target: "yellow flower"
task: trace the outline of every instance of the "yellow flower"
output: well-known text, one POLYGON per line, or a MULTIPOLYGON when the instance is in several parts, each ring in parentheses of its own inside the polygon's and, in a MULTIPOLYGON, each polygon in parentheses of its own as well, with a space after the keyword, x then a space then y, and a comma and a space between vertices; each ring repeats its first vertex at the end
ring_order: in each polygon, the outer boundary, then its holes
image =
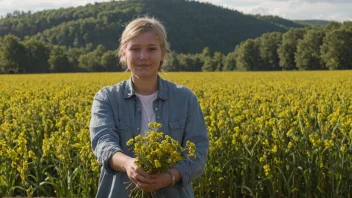
POLYGON ((158 161, 160 160, 154 160, 155 169, 156 168, 160 168, 161 166, 160 162, 158 161))
POLYGON ((341 152, 344 153, 345 153, 346 149, 346 145, 343 145, 340 149, 341 152))
POLYGON ((277 151, 277 146, 275 145, 272 149, 271 151, 274 153, 278 152, 277 151))
POLYGON ((265 175, 266 176, 268 176, 270 173, 270 166, 268 165, 264 165, 263 167, 265 175))
POLYGON ((265 158, 264 157, 260 157, 259 161, 262 163, 265 162, 265 158))
POLYGON ((131 139, 127 141, 126 145, 129 146, 133 144, 134 140, 135 139, 131 139))
POLYGON ((333 140, 324 140, 324 145, 326 149, 332 148, 334 145, 334 144, 333 140))
POLYGON ((175 140, 169 136, 157 131, 157 129, 161 127, 161 125, 157 123, 149 123, 150 131, 148 131, 144 137, 139 135, 127 141, 126 145, 131 146, 134 153, 137 158, 136 163, 141 168, 149 173, 160 173, 167 172, 169 167, 175 164, 185 158, 196 157, 195 153, 196 145, 189 141, 187 141, 185 147, 182 147, 179 142, 175 140))
POLYGON ((156 149, 156 151, 155 151, 158 156, 161 157, 162 157, 163 154, 160 149, 156 149))

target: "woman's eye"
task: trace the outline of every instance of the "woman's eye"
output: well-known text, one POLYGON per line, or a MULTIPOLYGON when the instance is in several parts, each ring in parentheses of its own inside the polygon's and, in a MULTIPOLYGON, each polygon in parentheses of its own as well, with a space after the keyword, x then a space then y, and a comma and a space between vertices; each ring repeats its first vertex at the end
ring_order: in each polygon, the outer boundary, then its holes
POLYGON ((136 48, 132 48, 129 50, 134 51, 138 51, 140 49, 136 48))
POLYGON ((153 51, 157 49, 155 48, 149 48, 149 50, 153 51))

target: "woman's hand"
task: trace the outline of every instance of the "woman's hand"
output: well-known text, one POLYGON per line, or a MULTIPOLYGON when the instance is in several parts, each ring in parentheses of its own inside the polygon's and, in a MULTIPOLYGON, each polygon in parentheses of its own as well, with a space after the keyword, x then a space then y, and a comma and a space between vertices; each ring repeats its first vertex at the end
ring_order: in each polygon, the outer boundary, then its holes
POLYGON ((145 191, 146 192, 154 192, 162 188, 170 186, 172 184, 172 180, 171 176, 167 173, 161 173, 157 174, 154 174, 150 175, 148 182, 146 183, 139 182, 136 184, 138 188, 139 188, 145 191))
MULTIPOLYGON (((132 158, 126 155, 121 152, 118 152, 114 154, 110 163, 111 168, 117 171, 126 172, 130 180, 139 188, 147 192, 154 192, 161 188, 167 187, 171 185, 173 181, 171 177, 168 173, 158 174, 154 174, 150 175, 145 171, 139 167, 135 164, 136 158, 132 158)), ((173 168, 169 170, 175 177, 177 182, 180 180, 180 173, 175 169, 173 168)))
POLYGON ((151 178, 149 174, 135 164, 136 158, 132 158, 126 155, 121 152, 116 152, 113 156, 110 162, 110 167, 115 170, 118 171, 122 172, 126 172, 130 180, 138 187, 140 187, 144 185, 149 183, 149 181, 151 178))
POLYGON ((149 180, 151 179, 150 175, 141 168, 136 165, 135 162, 136 158, 130 158, 125 164, 125 169, 128 176, 131 181, 138 187, 142 186, 145 184, 149 184, 149 180))
POLYGON ((181 180, 181 176, 178 170, 174 168, 170 168, 172 169, 169 169, 170 175, 169 173, 165 173, 153 174, 150 175, 150 179, 148 182, 150 183, 142 184, 140 188, 147 192, 154 192, 162 188, 168 187, 172 185, 173 184, 173 180, 170 174, 171 174, 175 177, 175 182, 179 182, 181 180))
POLYGON ((142 169, 135 164, 135 162, 136 158, 131 158, 131 159, 127 161, 125 165, 126 171, 127 174, 130 180, 139 188, 146 192, 154 192, 161 188, 169 186, 172 184, 172 179, 168 173, 162 174, 154 174, 150 175, 142 169))

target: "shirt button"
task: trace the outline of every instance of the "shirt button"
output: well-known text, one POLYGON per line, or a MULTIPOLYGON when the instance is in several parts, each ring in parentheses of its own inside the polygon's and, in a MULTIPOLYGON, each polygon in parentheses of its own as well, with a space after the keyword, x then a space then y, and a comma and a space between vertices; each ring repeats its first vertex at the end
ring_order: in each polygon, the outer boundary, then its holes
POLYGON ((156 112, 158 109, 159 108, 155 108, 156 112))
POLYGON ((161 117, 157 116, 157 120, 158 119, 161 117))
POLYGON ((140 128, 137 128, 138 132, 140 128))
POLYGON ((140 108, 138 108, 138 111, 140 111, 140 108))

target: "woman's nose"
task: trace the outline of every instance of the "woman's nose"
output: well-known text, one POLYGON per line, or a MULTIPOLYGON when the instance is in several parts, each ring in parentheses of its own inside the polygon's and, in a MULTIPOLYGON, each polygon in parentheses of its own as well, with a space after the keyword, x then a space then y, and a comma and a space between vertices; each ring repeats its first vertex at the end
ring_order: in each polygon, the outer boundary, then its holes
POLYGON ((140 58, 141 60, 146 59, 148 59, 148 55, 149 56, 147 52, 148 51, 142 50, 141 50, 140 54, 140 58))

